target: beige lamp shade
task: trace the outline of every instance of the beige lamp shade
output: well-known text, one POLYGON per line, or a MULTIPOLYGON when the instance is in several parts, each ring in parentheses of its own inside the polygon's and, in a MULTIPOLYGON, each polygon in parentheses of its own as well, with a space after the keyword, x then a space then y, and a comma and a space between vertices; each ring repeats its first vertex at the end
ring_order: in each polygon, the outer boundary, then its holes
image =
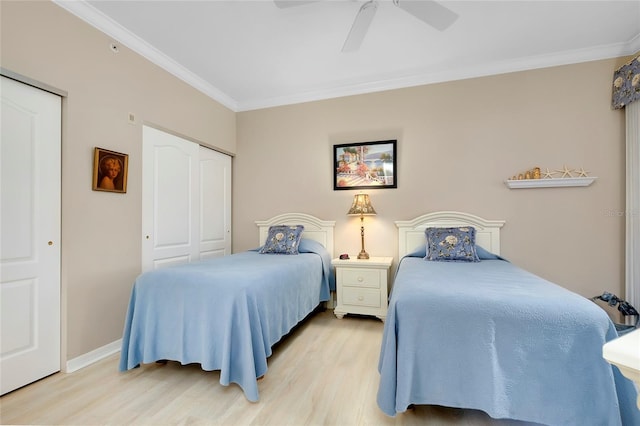
POLYGON ((371 204, 370 198, 368 194, 358 194, 354 196, 353 203, 347 214, 350 215, 376 215, 376 211, 371 204))

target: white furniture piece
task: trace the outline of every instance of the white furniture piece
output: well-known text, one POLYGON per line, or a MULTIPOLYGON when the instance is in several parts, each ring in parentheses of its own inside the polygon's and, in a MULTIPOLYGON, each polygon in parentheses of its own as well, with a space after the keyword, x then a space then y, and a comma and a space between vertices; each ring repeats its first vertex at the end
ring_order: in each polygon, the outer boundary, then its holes
POLYGON ((258 220, 254 222, 259 228, 259 245, 264 245, 268 235, 269 227, 273 225, 303 225, 304 227, 302 238, 310 239, 318 242, 324 246, 332 257, 334 252, 334 233, 335 221, 326 221, 305 213, 294 213, 286 213, 275 216, 267 220, 258 220))
POLYGON ((531 188, 560 187, 578 187, 591 185, 598 177, 570 177, 572 178, 533 179, 511 180, 506 180, 505 183, 510 189, 531 188))
MULTIPOLYGON (((624 376, 631 380, 635 383, 637 388, 640 388, 640 329, 628 333, 616 339, 610 341, 603 345, 603 358, 608 362, 616 366, 624 376)), ((640 395, 639 393, 636 404, 640 410, 640 395)))
POLYGON ((448 227, 473 226, 476 230, 476 244, 497 255, 500 255, 500 230, 506 222, 502 220, 487 220, 477 216, 463 212, 449 211, 439 211, 420 216, 410 220, 394 222, 398 228, 398 257, 399 259, 415 250, 426 243, 425 236, 425 230, 429 227, 448 227))
POLYGON ((334 309, 334 313, 338 319, 342 319, 346 313, 375 316, 384 322, 387 313, 388 301, 388 277, 393 257, 372 257, 368 259, 358 259, 354 257, 350 259, 333 259, 332 264, 336 270, 336 283, 337 305, 334 309))

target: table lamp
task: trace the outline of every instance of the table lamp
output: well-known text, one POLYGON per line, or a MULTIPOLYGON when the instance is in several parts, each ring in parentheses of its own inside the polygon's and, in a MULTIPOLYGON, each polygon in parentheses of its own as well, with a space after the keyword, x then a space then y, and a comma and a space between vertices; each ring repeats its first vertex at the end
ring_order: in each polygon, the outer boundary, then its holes
POLYGON ((352 205, 347 214, 350 215, 360 215, 361 223, 361 250, 357 257, 359 259, 369 259, 369 254, 365 251, 364 238, 364 215, 376 215, 376 211, 371 204, 368 194, 358 194, 354 196, 354 200, 352 205))

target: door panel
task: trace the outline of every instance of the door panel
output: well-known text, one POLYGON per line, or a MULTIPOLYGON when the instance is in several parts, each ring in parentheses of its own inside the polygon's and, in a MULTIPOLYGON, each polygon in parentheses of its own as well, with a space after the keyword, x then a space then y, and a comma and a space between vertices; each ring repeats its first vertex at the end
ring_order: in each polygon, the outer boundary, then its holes
POLYGON ((182 138, 147 126, 143 126, 143 247, 142 262, 144 271, 230 254, 231 248, 231 157, 182 138))
POLYGON ((178 137, 144 125, 143 130, 143 230, 145 237, 143 244, 143 271, 190 262, 198 259, 198 252, 194 242, 198 241, 199 227, 197 206, 194 205, 198 192, 198 145, 178 137))
POLYGON ((169 146, 156 146, 154 152, 156 159, 155 163, 156 171, 155 175, 154 196, 156 204, 154 211, 154 217, 155 249, 183 249, 191 244, 191 210, 192 198, 190 192, 192 180, 193 154, 179 147, 169 146))
POLYGON ((0 227, 2 234, 0 246, 0 320, 0 392, 3 394, 60 370, 60 207, 61 97, 1 76, 0 197, 0 227))
POLYGON ((229 156, 201 146, 200 151, 200 244, 199 250, 201 259, 213 258, 231 254, 231 240, 230 235, 231 225, 230 221, 231 187, 231 160, 229 156))

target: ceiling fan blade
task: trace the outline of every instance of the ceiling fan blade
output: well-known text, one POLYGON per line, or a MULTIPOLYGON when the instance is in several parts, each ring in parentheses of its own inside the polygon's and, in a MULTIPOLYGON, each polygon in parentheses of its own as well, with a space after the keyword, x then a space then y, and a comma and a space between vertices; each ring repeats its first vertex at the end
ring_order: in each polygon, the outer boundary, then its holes
POLYGON ((459 15, 447 8, 441 5, 435 1, 429 0, 415 1, 417 0, 393 0, 395 5, 412 15, 426 23, 441 31, 445 30, 456 21, 459 15))
POLYGON ((274 0, 275 5, 279 8, 286 8, 304 5, 309 3, 313 3, 318 1, 320 0, 274 0))
POLYGON ((349 33, 342 48, 342 52, 349 52, 358 50, 361 45, 376 12, 377 8, 377 4, 375 0, 371 0, 364 4, 363 4, 355 18, 349 33))

